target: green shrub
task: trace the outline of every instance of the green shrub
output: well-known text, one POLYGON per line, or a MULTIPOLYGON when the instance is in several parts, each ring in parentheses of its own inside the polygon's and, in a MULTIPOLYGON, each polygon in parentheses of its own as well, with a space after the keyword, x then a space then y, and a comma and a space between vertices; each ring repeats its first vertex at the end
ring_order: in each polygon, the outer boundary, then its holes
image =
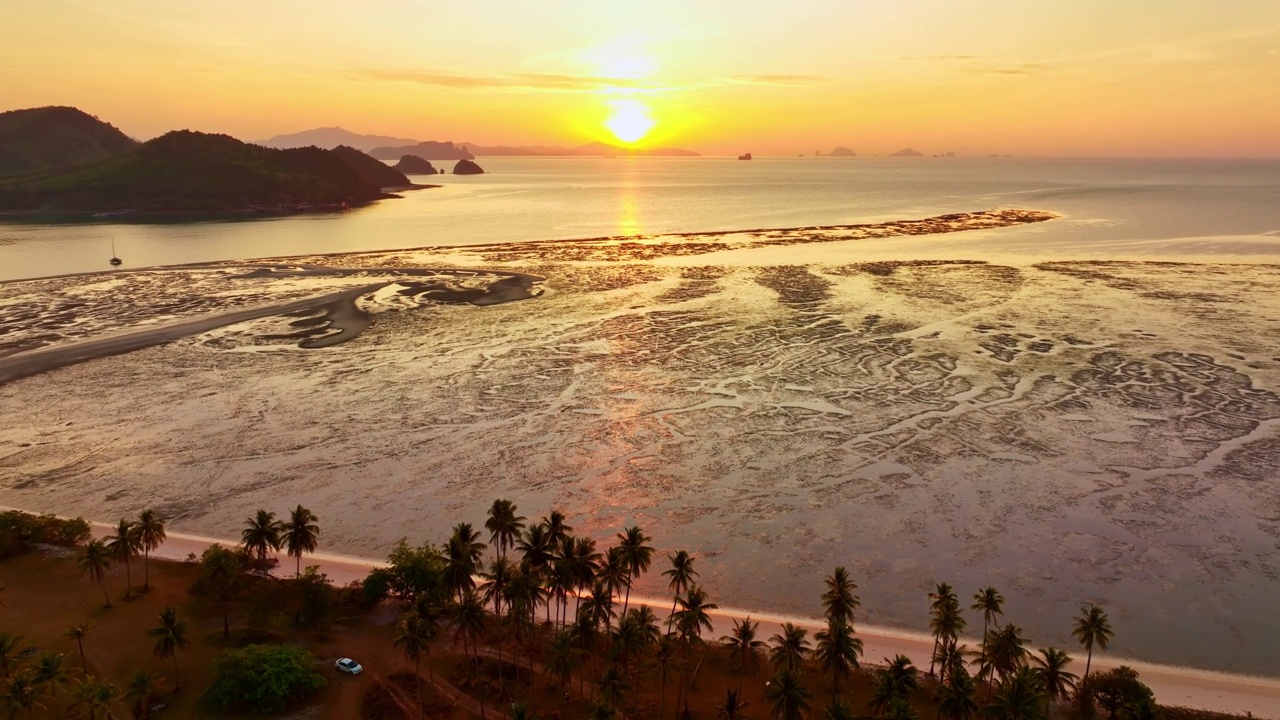
POLYGON ((49 544, 69 546, 85 541, 90 537, 90 526, 83 518, 63 519, 50 514, 36 515, 18 511, 0 511, 0 558, 13 556, 25 551, 32 544, 49 544))
POLYGON ((289 646, 250 645, 244 648, 225 651, 212 662, 214 681, 203 696, 206 703, 215 709, 239 713, 266 714, 284 711, 289 703, 307 698, 325 686, 327 681, 316 670, 313 656, 305 650, 289 646))

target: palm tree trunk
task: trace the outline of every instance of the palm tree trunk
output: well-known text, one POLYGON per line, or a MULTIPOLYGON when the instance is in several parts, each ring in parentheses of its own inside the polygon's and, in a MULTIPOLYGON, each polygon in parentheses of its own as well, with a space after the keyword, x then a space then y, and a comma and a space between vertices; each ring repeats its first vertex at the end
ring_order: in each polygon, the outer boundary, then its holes
POLYGON ((628 574, 628 579, 626 591, 624 598, 624 608, 623 613, 621 617, 625 617, 627 610, 629 602, 629 595, 631 587, 632 579, 628 574))
POLYGON ((660 707, 660 715, 659 720, 665 720, 665 699, 668 679, 665 671, 663 671, 660 707))
POLYGON ((415 656, 415 680, 417 685, 420 714, 420 720, 425 720, 425 706, 423 698, 423 693, 420 675, 420 659, 415 656))
POLYGON ((127 598, 131 597, 132 586, 131 581, 131 563, 127 557, 126 559, 126 574, 127 578, 126 585, 126 593, 125 597, 127 598))
POLYGON ((77 638, 77 642, 79 650, 82 660, 82 668, 87 676, 87 662, 83 648, 83 643, 82 638, 77 638))
POLYGON ((673 603, 671 611, 669 615, 667 632, 670 633, 673 622, 677 604, 678 600, 678 595, 673 601, 673 603))
POLYGON ((1088 653, 1086 667, 1086 672, 1083 679, 1087 679, 1090 671, 1091 662, 1092 646, 1090 645, 1087 649, 1088 653))
POLYGON ((149 549, 144 549, 144 592, 149 590, 149 549))
POLYGON ((99 584, 101 589, 104 595, 105 607, 110 608, 111 604, 104 584, 100 579, 99 584))
POLYGON ((179 679, 177 659, 177 655, 176 651, 172 655, 173 659, 174 669, 175 691, 180 690, 180 683, 179 679))
POLYGON ((301 553, 300 551, 296 557, 296 567, 295 578, 300 580, 300 563, 301 553))

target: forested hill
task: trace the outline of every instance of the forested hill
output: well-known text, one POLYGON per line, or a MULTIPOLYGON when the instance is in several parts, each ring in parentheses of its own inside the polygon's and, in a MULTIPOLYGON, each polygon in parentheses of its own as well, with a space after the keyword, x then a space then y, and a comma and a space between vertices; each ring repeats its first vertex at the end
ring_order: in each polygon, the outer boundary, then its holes
POLYGON ((41 107, 0 113, 0 177, 65 170, 97 163, 133 151, 139 144, 113 126, 73 107, 41 107))
POLYGON ((364 203, 383 197, 382 188, 387 177, 407 186, 404 176, 387 167, 395 176, 388 175, 364 162, 378 162, 350 148, 341 153, 314 147, 280 150, 247 144, 226 135, 208 134, 184 130, 172 132, 142 144, 125 156, 114 158, 89 168, 28 181, 0 182, 0 209, 81 212, 132 210, 147 212, 219 212, 243 210, 286 211, 364 203))

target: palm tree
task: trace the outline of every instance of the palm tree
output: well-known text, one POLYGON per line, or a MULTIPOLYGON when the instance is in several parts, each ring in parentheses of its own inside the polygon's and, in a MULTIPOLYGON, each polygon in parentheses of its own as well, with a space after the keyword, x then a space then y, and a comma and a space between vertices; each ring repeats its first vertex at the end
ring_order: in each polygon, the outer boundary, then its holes
POLYGON ((976 688, 972 678, 961 666, 958 671, 949 674, 947 683, 938 686, 934 695, 934 699, 937 704, 938 718, 946 718, 950 720, 967 720, 977 712, 978 707, 974 697, 976 693, 976 688))
POLYGON ((547 669, 560 680, 562 690, 566 689, 573 672, 581 663, 582 650, 578 647, 571 631, 567 629, 560 629, 552 638, 549 650, 547 669))
POLYGON ((783 668, 767 686, 765 690, 765 698, 772 704, 771 717, 777 720, 800 720, 809 709, 808 701, 812 696, 801 683, 799 674, 788 668, 783 668))
MULTIPOLYGON (((699 586, 695 584, 689 587, 684 596, 679 598, 678 602, 681 608, 677 615, 677 628, 683 649, 686 666, 689 661, 693 643, 700 642, 703 630, 711 630, 713 626, 709 613, 719 607, 715 604, 707 602, 707 593, 699 586)), ((688 691, 692 681, 686 667, 683 675, 684 680, 680 689, 684 699, 684 711, 688 711, 688 691)))
POLYGON ((151 509, 142 511, 135 525, 137 529, 139 542, 144 555, 144 592, 149 590, 149 553, 159 548, 167 538, 166 534, 165 521, 157 512, 151 509))
POLYGON ((835 568, 832 574, 825 578, 824 583, 827 588, 821 598, 822 603, 826 617, 829 623, 834 620, 842 620, 845 624, 852 625, 854 612, 860 605, 860 601, 854 591, 858 586, 851 580, 845 567, 841 566, 835 568))
POLYGON ((224 622, 223 633, 224 640, 229 638, 229 613, 230 603, 241 587, 245 562, 245 556, 239 551, 233 551, 215 543, 205 550, 201 558, 201 580, 207 590, 218 602, 221 608, 224 622))
MULTIPOLYGON (((521 552, 521 569, 532 578, 541 579, 545 577, 553 559, 552 547, 547 528, 541 523, 528 526, 523 536, 517 544, 516 549, 521 552)), ((550 613, 551 595, 547 593, 542 593, 546 601, 547 615, 547 621, 550 622, 550 613)), ((530 608, 531 613, 536 612, 536 605, 530 608)), ((541 583, 532 583, 541 589, 541 583)))
POLYGON ((125 697, 133 706, 134 717, 138 717, 147 720, 151 717, 151 709, 153 702, 163 691, 163 678, 155 673, 139 669, 132 674, 125 690, 125 697))
POLYGON ((1036 674, 1030 668, 1022 667, 1010 677, 986 709, 992 716, 1001 720, 1042 720, 1043 716, 1042 711, 1041 696, 1043 692, 1036 674))
POLYGON ((290 519, 281 525, 281 543, 286 547, 288 555, 296 558, 296 577, 300 577, 300 561, 302 553, 314 553, 318 546, 318 517, 308 509, 299 504, 290 513, 290 519))
POLYGON ((63 636, 76 641, 82 660, 82 670, 87 676, 87 662, 84 651, 83 645, 83 641, 91 632, 91 625, 87 622, 83 622, 72 625, 63 636))
POLYGON ((112 683, 87 676, 80 681, 73 694, 75 704, 81 706, 88 714, 89 720, 97 720, 99 711, 103 713, 104 718, 109 716, 110 707, 118 695, 118 690, 112 683))
MULTIPOLYGON (((954 649, 960 634, 967 624, 962 616, 958 600, 953 593, 938 602, 931 615, 930 627, 935 639, 935 654, 931 661, 931 671, 933 666, 932 662, 950 658, 954 655, 954 649)), ((948 664, 943 661, 938 671, 940 681, 944 681, 948 664)))
POLYGON ((134 524, 126 519, 121 519, 113 534, 107 538, 107 548, 115 560, 122 562, 126 565, 126 599, 132 597, 131 570, 131 558, 141 553, 141 542, 139 534, 134 524))
POLYGON ((670 678, 671 670, 675 662, 677 645, 672 635, 668 634, 660 637, 655 647, 655 661, 659 669, 662 682, 660 704, 660 720, 665 717, 665 705, 666 689, 670 678))
POLYGON ((21 711, 29 713, 39 705, 38 700, 40 688, 29 670, 24 670, 7 679, 3 686, 3 692, 0 696, 0 700, 8 712, 9 719, 14 720, 21 711))
POLYGON ((695 558, 686 551, 680 550, 673 555, 667 556, 673 567, 663 572, 663 576, 668 578, 668 586, 673 595, 673 603, 667 629, 670 633, 679 598, 690 586, 698 575, 693 566, 695 558))
POLYGON ((489 570, 479 573, 485 581, 479 588, 484 600, 493 602, 496 617, 501 620, 502 614, 502 603, 507 594, 507 588, 515 574, 515 569, 505 558, 500 556, 490 561, 489 570))
POLYGON ((724 703, 716 707, 717 713, 717 720, 740 720, 742 717, 742 711, 750 704, 742 699, 740 690, 726 689, 726 697, 724 703))
POLYGON ((1055 647, 1040 650, 1042 656, 1033 658, 1036 665, 1035 671, 1046 694, 1045 718, 1049 718, 1051 714, 1051 703, 1055 700, 1064 699, 1076 685, 1077 676, 1066 670, 1072 660, 1067 652, 1055 647))
POLYGON ((470 639, 473 655, 478 658, 477 639, 483 632, 487 623, 485 604, 473 590, 466 590, 453 610, 451 621, 455 629, 455 641, 461 635, 464 646, 464 655, 467 651, 467 640, 470 639))
POLYGON ((51 698, 56 694, 58 689, 65 685, 69 678, 68 671, 63 665, 66 656, 46 650, 31 667, 32 679, 37 688, 48 692, 51 698))
POLYGON ((629 660, 632 655, 640 651, 646 644, 645 634, 639 616, 634 612, 629 612, 621 620, 616 630, 610 634, 612 640, 611 647, 612 653, 621 664, 624 672, 628 669, 629 660))
MULTIPOLYGON (((974 602, 970 609, 982 612, 984 621, 983 637, 984 643, 992 626, 998 627, 998 616, 1002 614, 1003 596, 992 586, 986 586, 973 595, 974 602)), ((979 670, 979 677, 986 677, 986 667, 980 663, 979 670)), ((985 649, 981 658, 986 656, 985 649)))
POLYGON ((1075 620, 1075 624, 1072 634, 1086 650, 1088 654, 1084 679, 1088 678, 1090 670, 1092 652, 1095 645, 1104 651, 1107 647, 1108 643, 1115 635, 1105 611, 1097 605, 1091 604, 1082 608, 1081 613, 1075 620))
POLYGON ((552 510, 550 514, 542 520, 542 524, 545 529, 550 547, 558 547, 563 545, 564 540, 568 538, 573 528, 567 524, 564 514, 557 510, 552 510))
POLYGON ((873 706, 877 712, 882 712, 896 705, 905 705, 919 685, 918 671, 907 656, 899 654, 891 661, 886 660, 888 666, 876 671, 872 701, 873 706))
POLYGON ((990 631, 989 636, 984 642, 983 653, 983 664, 989 673, 999 673, 1001 680, 1002 687, 1010 676, 1026 665, 1028 653, 1025 646, 1030 642, 1022 634, 1021 628, 1012 624, 1006 624, 1002 629, 990 631))
POLYGON ((649 570, 654 549, 646 543, 651 541, 652 537, 645 535, 639 526, 626 527, 623 533, 619 533, 618 537, 628 572, 628 579, 624 601, 623 615, 625 615, 629 602, 629 594, 633 581, 649 570))
POLYGON ((503 499, 496 499, 488 512, 488 518, 485 523, 485 528, 490 531, 490 542, 500 557, 505 559, 507 550, 515 547, 515 541, 521 537, 521 532, 525 526, 525 517, 516 514, 516 505, 509 500, 503 499))
POLYGON ((835 697, 824 715, 824 720, 854 720, 854 715, 852 707, 839 697, 835 697))
POLYGON ((629 589, 631 582, 630 569, 627 562, 624 549, 619 546, 613 546, 607 550, 596 574, 597 581, 607 597, 607 604, 611 610, 613 599, 622 587, 629 589))
POLYGON ((185 649, 188 643, 187 635, 188 629, 188 621, 177 618, 177 609, 171 606, 165 608, 159 616, 160 625, 147 630, 147 635, 155 639, 153 651, 155 656, 160 659, 173 658, 175 690, 180 687, 177 660, 177 654, 185 649))
POLYGON ((610 666, 602 675, 597 684, 600 690, 600 696, 603 705, 610 708, 616 708, 621 702, 622 696, 626 689, 626 685, 623 674, 615 667, 610 666))
POLYGON ((242 532, 242 543, 246 550, 257 556, 259 564, 265 567, 266 559, 266 554, 269 550, 276 551, 280 550, 282 546, 281 532, 282 526, 280 522, 275 519, 275 513, 259 509, 254 517, 248 519, 242 532))
POLYGON ((855 636, 852 627, 841 619, 829 620, 827 629, 815 635, 817 641, 816 654, 824 670, 830 671, 833 676, 833 692, 839 694, 839 681, 841 677, 848 677, 852 669, 859 667, 859 657, 862 653, 863 641, 855 636))
POLYGON ((103 583, 103 577, 112 564, 112 555, 110 551, 102 540, 90 540, 77 558, 77 565, 81 571, 89 575, 91 581, 99 584, 104 595, 105 607, 110 608, 111 604, 103 583))
POLYGON ((452 534, 445 547, 446 565, 443 578, 448 592, 457 595, 461 601, 464 593, 475 588, 474 576, 477 571, 479 562, 487 545, 479 541, 479 535, 469 523, 460 523, 454 527, 452 534))
POLYGON ((22 645, 22 636, 12 634, 8 632, 0 632, 0 674, 5 678, 9 678, 10 666, 25 649, 22 645))
POLYGON ((724 636, 719 640, 730 648, 730 664, 736 664, 739 672, 739 683, 738 690, 740 695, 742 688, 743 678, 748 670, 754 672, 758 667, 761 655, 767 647, 765 642, 757 639, 758 623, 753 623, 748 615, 744 620, 734 620, 734 629, 731 635, 724 636))
MULTIPOLYGON (((397 628, 398 633, 394 641, 394 646, 403 648, 406 658, 414 663, 415 673, 420 711, 420 717, 425 719, 425 707, 420 676, 420 663, 421 655, 425 652, 429 652, 429 644, 434 637, 436 629, 433 623, 422 618, 417 612, 413 611, 409 613, 402 619, 397 628)), ((432 676, 432 685, 434 681, 432 676)))
POLYGON ((807 639, 807 630, 789 622, 782 624, 782 633, 773 635, 770 640, 774 645, 770 652, 770 660, 774 666, 775 670, 783 669, 793 671, 801 669, 810 649, 810 645, 807 639))
POLYGON ((966 646, 958 645, 955 639, 940 649, 936 659, 939 667, 939 678, 944 678, 948 681, 953 674, 960 673, 968 673, 965 667, 966 661, 966 656, 971 655, 966 646))

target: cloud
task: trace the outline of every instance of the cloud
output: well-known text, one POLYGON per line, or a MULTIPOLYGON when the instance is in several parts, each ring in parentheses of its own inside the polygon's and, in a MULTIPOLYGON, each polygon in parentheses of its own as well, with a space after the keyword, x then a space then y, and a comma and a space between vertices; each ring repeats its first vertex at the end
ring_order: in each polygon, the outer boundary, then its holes
POLYGON ((974 56, 970 55, 944 55, 906 56, 902 56, 898 59, 909 61, 950 62, 963 61, 968 61, 978 59, 974 56))
POLYGON ((1052 66, 1042 63, 1018 63, 1011 65, 1004 66, 980 64, 967 64, 957 68, 962 72, 976 74, 1006 75, 1017 76, 1039 74, 1053 71, 1052 66))
POLYGON ((369 69, 356 72, 358 79, 405 82, 457 89, 487 89, 544 90, 566 92, 592 92, 610 88, 643 89, 654 89, 654 85, 640 80, 594 76, 542 73, 489 74, 466 74, 426 69, 369 69))
POLYGON ((758 75, 738 75, 732 76, 731 81, 735 83, 744 84, 767 85, 798 86, 810 85, 828 82, 830 78, 813 75, 756 74, 758 75))

